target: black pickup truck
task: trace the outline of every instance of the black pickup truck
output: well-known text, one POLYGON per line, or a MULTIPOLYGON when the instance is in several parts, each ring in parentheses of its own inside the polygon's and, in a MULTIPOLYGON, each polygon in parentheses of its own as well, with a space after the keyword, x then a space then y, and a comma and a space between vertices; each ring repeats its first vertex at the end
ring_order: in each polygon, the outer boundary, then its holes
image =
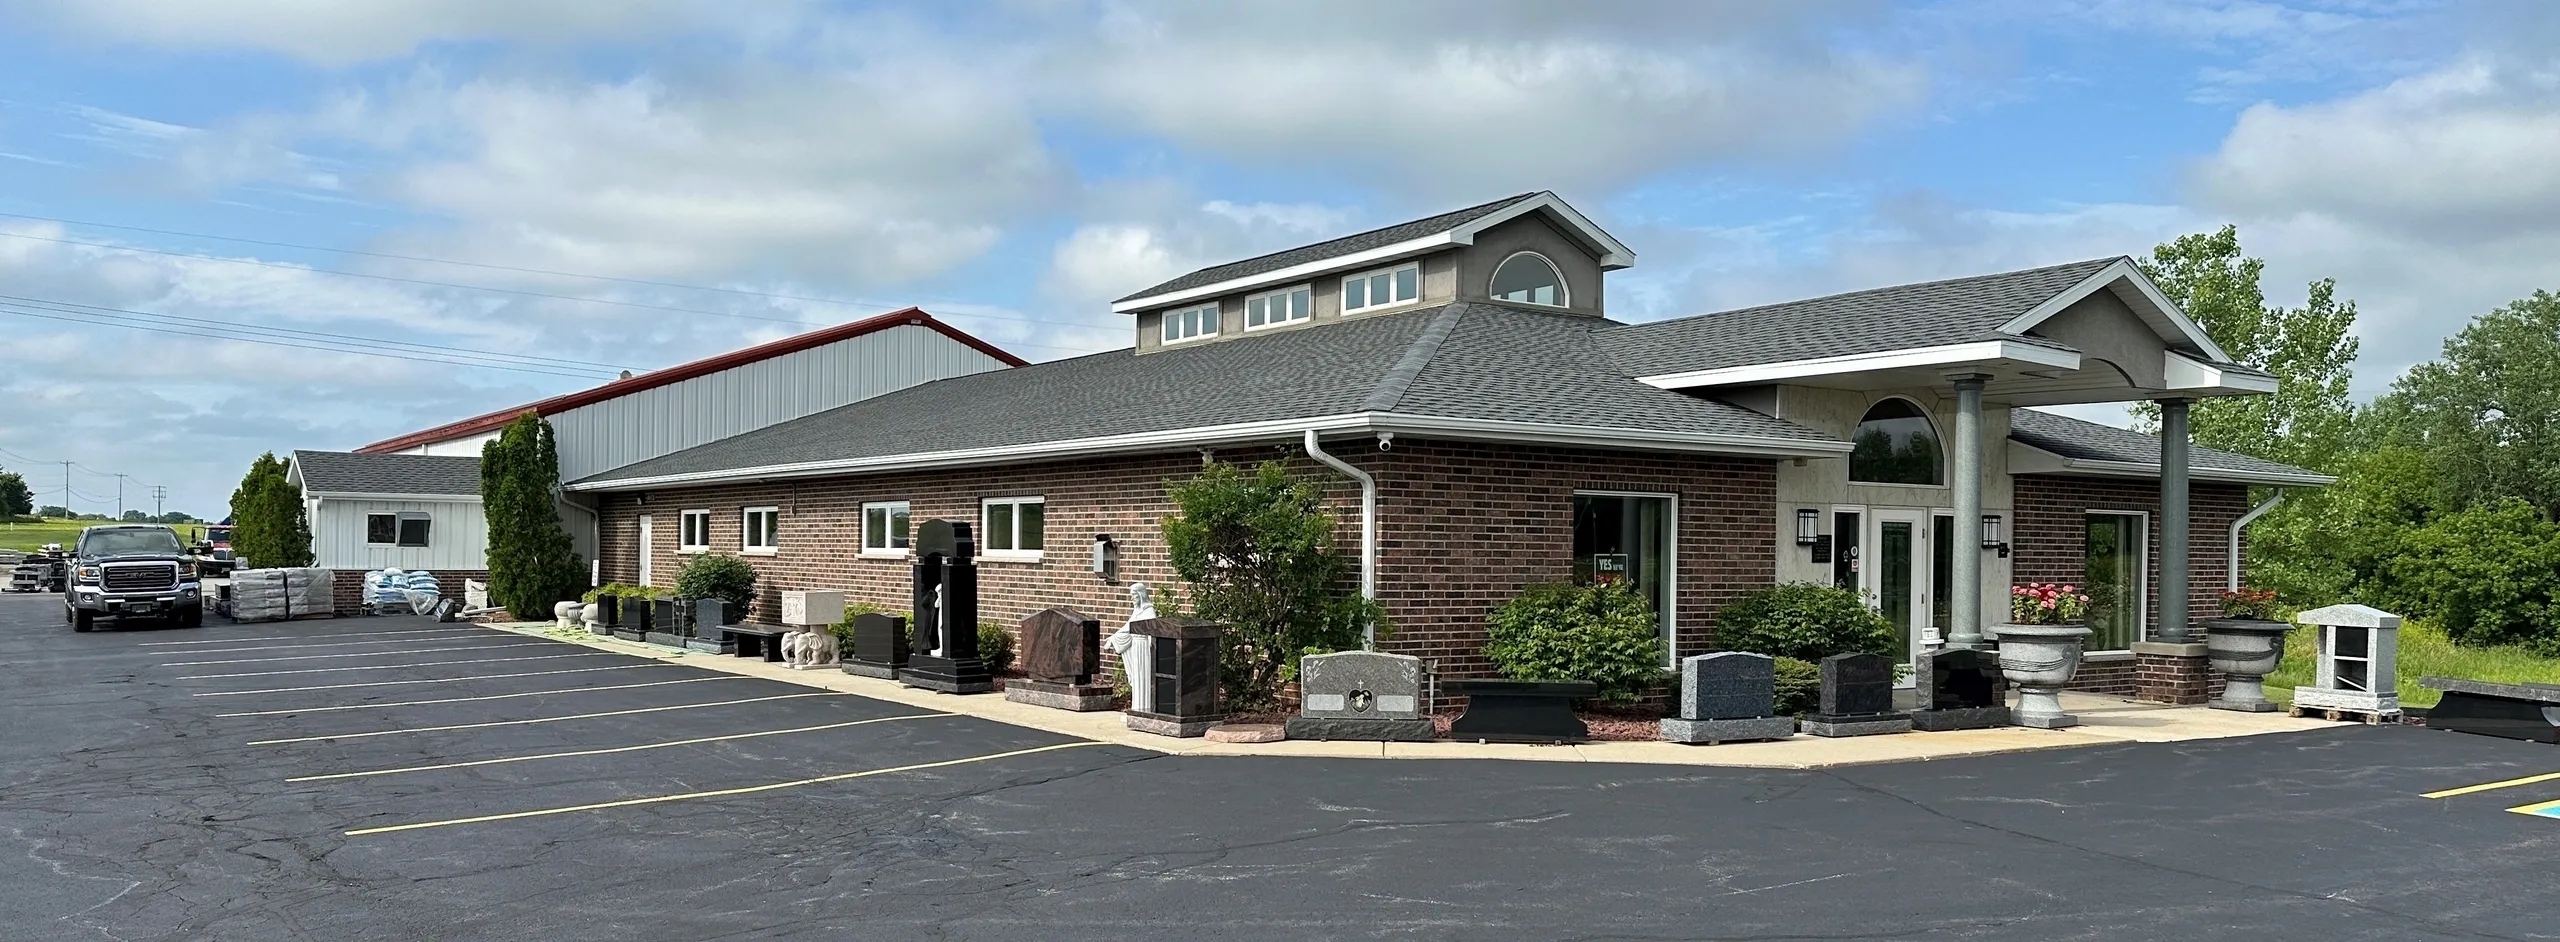
POLYGON ((196 562, 175 532, 164 526, 138 525, 112 525, 87 528, 82 532, 72 553, 70 585, 65 589, 66 619, 77 632, 91 631, 99 617, 118 619, 145 617, 168 619, 188 628, 202 625, 203 605, 196 562))

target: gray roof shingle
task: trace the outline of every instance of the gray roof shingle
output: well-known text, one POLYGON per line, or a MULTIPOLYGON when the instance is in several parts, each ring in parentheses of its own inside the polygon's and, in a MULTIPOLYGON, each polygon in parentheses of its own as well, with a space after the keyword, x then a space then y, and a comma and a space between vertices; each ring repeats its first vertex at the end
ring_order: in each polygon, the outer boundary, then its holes
MULTIPOLYGON (((2012 409, 2009 439, 2070 459, 2117 462, 2156 466, 2160 460, 2161 441, 2155 436, 2033 409, 2012 409)), ((2315 471, 2235 453, 2191 445, 2189 466, 2199 471, 2217 471, 2254 475, 2326 477, 2315 471)))
POLYGON ((2068 350, 2048 340, 1997 333, 1998 327, 2120 260, 2105 258, 2019 271, 1882 288, 1717 313, 1619 327, 1598 332, 1600 346, 1629 374, 1642 376, 1733 367, 2006 338, 2068 350))
POLYGON ((1532 191, 1471 207, 1252 258, 1200 269, 1117 299, 1127 301, 1247 277, 1426 237, 1450 230, 1541 194, 1532 191))
POLYGON ((1025 445, 1208 426, 1373 412, 1689 433, 1720 433, 1825 443, 1820 433, 1726 403, 1655 389, 1607 369, 1592 342, 1593 328, 1608 324, 1578 315, 1537 312, 1490 304, 1455 304, 1133 355, 1125 350, 940 380, 591 476, 585 484, 776 466, 1025 445))
POLYGON ((296 450, 292 457, 306 488, 314 492, 378 494, 479 496, 481 492, 480 458, 473 456, 447 456, 404 454, 379 454, 296 450))

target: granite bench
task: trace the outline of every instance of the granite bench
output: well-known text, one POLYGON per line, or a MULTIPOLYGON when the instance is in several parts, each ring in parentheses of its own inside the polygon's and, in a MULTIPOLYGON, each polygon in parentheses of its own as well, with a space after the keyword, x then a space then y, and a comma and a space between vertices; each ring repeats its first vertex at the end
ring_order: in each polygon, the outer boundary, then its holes
POLYGON ((2535 742, 2560 744, 2560 685, 2504 683, 2428 676, 2420 678, 2420 686, 2445 692, 2439 704, 2425 712, 2427 727, 2535 742))
POLYGON ((1531 743, 1562 743, 1587 741, 1590 731, 1573 710, 1574 702, 1598 696, 1596 684, 1584 681, 1563 682, 1473 679, 1451 681, 1449 691, 1469 697, 1465 713, 1452 723, 1450 738, 1460 741, 1531 743))
POLYGON ((723 640, 735 643, 735 654, 739 657, 760 657, 767 662, 779 662, 783 660, 782 641, 788 629, 750 625, 725 625, 720 628, 723 640))

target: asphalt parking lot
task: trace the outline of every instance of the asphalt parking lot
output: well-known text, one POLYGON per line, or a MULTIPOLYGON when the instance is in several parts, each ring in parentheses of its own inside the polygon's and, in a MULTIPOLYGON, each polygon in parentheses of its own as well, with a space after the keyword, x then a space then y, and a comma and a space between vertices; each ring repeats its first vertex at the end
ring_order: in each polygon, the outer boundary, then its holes
POLYGON ((2560 938, 2559 817, 2521 811, 2559 798, 2560 749, 2408 728, 2366 728, 2168 745, 2131 745, 1812 772, 1522 762, 1171 757, 868 699, 480 629, 396 617, 71 634, 51 597, 0 596, 0 705, 11 719, 0 762, 0 938, 54 940, 1102 939, 2489 938, 2560 938))

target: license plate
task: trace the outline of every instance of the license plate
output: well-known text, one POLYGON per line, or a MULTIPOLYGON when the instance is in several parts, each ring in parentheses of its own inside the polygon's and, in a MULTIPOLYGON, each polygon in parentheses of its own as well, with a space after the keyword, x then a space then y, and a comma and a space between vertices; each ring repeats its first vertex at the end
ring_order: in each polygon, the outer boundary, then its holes
POLYGON ((160 607, 158 602, 131 602, 124 605, 124 610, 138 612, 148 612, 155 611, 160 607))

